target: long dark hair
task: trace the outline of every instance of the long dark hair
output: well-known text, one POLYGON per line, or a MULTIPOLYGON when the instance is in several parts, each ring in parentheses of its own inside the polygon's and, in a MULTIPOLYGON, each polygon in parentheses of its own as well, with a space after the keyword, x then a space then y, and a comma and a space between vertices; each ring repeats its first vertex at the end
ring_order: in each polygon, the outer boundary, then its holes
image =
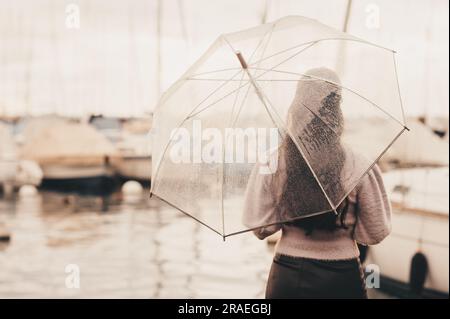
MULTIPOLYGON (((337 203, 344 194, 344 187, 341 181, 341 174, 345 161, 345 153, 340 141, 344 123, 343 116, 340 106, 341 100, 340 87, 317 80, 305 85, 299 85, 296 98, 290 109, 290 113, 298 113, 291 122, 295 127, 285 139, 280 147, 279 156, 284 165, 279 191, 279 202, 283 220, 289 220, 311 214, 315 215, 295 220, 290 223, 303 229, 310 234, 316 229, 332 231, 340 227, 346 227, 344 222, 348 206, 348 200, 344 200, 337 209, 338 215, 334 212, 329 202, 337 203), (315 89, 319 92, 310 92, 315 89), (307 164, 311 162, 311 167, 307 164), (314 175, 310 169, 314 170, 314 175)), ((309 72, 330 75, 336 75, 333 71, 322 68, 309 71, 309 72)))

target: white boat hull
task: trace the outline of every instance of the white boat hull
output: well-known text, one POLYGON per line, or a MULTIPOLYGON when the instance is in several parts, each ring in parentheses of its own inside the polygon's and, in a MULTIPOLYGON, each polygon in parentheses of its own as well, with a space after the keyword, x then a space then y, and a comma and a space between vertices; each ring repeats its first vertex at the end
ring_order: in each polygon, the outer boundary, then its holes
POLYGON ((375 264, 379 266, 382 278, 388 278, 387 282, 403 285, 408 289, 412 257, 419 251, 426 256, 428 267, 428 271, 425 284, 426 294, 434 297, 435 293, 448 295, 449 291, 449 227, 448 198, 448 168, 423 168, 396 170, 384 174, 385 185, 393 205, 392 228, 391 234, 380 244, 369 248, 367 262, 375 264))
POLYGON ((118 175, 124 178, 129 179, 141 181, 149 182, 151 177, 151 172, 152 160, 151 156, 124 156, 120 162, 116 164, 116 168, 118 175))
POLYGON ((88 166, 65 165, 53 164, 42 165, 43 174, 45 179, 59 180, 66 179, 73 179, 92 178, 106 176, 113 176, 114 173, 110 166, 104 165, 103 164, 88 166))
POLYGON ((403 211, 404 212, 394 211, 393 218, 393 229, 391 235, 378 245, 370 247, 366 263, 378 265, 382 276, 408 285, 411 263, 414 254, 420 251, 426 256, 428 263, 428 274, 425 284, 425 288, 431 291, 446 294, 449 292, 449 223, 448 216, 437 214, 420 214, 419 212, 403 211))
POLYGON ((50 165, 48 164, 43 166, 44 178, 42 184, 43 188, 60 192, 72 192, 84 194, 101 195, 105 195, 110 194, 116 190, 118 185, 113 169, 110 165, 95 165, 87 166, 65 165, 50 165))

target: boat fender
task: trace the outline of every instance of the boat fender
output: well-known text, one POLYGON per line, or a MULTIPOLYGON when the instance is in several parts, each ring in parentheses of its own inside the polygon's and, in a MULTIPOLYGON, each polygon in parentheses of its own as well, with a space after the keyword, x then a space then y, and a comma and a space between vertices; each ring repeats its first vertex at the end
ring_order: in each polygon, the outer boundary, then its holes
POLYGON ((0 227, 0 243, 7 243, 11 241, 11 235, 8 231, 4 230, 4 232, 0 227))
POLYGON ((142 186, 139 182, 131 180, 126 182, 125 182, 122 187, 122 192, 126 195, 141 195, 143 191, 143 187, 142 186))
POLYGON ((412 258, 411 262, 410 273, 409 283, 411 292, 416 295, 420 296, 424 288, 425 281, 428 273, 428 262, 426 257, 422 252, 417 252, 412 258))
POLYGON ((22 198, 29 197, 33 197, 37 195, 37 190, 35 186, 31 185, 24 185, 20 187, 19 192, 19 197, 22 198))

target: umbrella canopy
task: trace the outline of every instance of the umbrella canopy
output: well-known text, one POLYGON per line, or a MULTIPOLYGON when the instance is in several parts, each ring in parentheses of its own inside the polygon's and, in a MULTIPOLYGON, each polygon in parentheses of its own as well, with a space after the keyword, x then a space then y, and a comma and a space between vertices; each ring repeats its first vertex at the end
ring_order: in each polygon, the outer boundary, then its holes
POLYGON ((344 33, 313 20, 302 17, 286 17, 271 23, 219 37, 203 56, 164 94, 154 113, 153 144, 152 193, 181 211, 189 215, 224 237, 265 226, 332 211, 337 212, 339 206, 392 143, 407 129, 399 92, 395 63, 395 52, 344 33), (353 142, 352 135, 358 134, 354 127, 360 128, 373 132, 368 136, 380 136, 367 142, 367 146, 353 142), (250 207, 267 210, 267 217, 255 224, 246 218, 245 213, 250 207), (366 57, 353 62, 354 56, 366 57))

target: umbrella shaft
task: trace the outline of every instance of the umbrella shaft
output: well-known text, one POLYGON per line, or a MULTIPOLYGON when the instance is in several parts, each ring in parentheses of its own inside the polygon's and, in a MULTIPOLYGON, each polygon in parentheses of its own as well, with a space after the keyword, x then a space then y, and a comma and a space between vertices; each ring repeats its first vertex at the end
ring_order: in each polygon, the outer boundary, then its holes
POLYGON ((253 86, 258 97, 266 110, 267 113, 271 119, 272 123, 276 126, 274 127, 280 128, 280 127, 275 120, 272 115, 271 111, 270 111, 265 99, 259 87, 254 78, 249 71, 248 68, 246 68, 244 69, 249 78, 251 85, 253 86))

